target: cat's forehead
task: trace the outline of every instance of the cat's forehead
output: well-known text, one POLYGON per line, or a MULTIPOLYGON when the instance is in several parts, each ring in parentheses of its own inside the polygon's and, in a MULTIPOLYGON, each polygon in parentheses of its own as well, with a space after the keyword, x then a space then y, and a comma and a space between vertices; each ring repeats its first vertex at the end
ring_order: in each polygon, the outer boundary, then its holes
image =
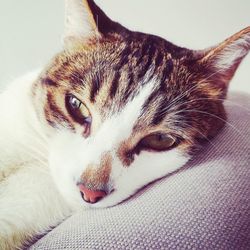
POLYGON ((77 46, 71 51, 60 54, 55 60, 49 70, 49 74, 55 77, 55 81, 68 85, 69 88, 74 88, 79 90, 83 90, 87 93, 91 102, 100 102, 100 99, 107 98, 106 105, 113 103, 120 104, 125 103, 132 98, 134 94, 138 92, 142 85, 153 79, 157 79, 156 83, 161 83, 163 87, 167 83, 175 69, 180 60, 186 56, 186 50, 180 49, 177 51, 173 45, 160 38, 155 36, 132 32, 131 35, 125 37, 117 36, 109 38, 93 39, 87 45, 81 46, 77 46))
MULTIPOLYGON (((138 130, 156 126, 164 120, 166 112, 162 113, 161 111, 168 103, 172 99, 179 95, 179 88, 172 88, 177 82, 175 76, 180 69, 180 61, 187 56, 187 50, 179 48, 177 51, 175 46, 161 38, 155 36, 134 32, 127 36, 119 36, 115 35, 107 38, 96 38, 91 40, 87 43, 77 45, 69 51, 65 51, 57 56, 47 70, 44 83, 48 85, 53 84, 57 85, 55 87, 65 94, 74 94, 91 109, 98 113, 103 121, 122 112, 126 106, 132 103, 146 86, 150 85, 150 90, 141 100, 140 106, 133 108, 139 112, 134 124, 138 130)), ((181 83, 181 79, 178 79, 178 83, 181 83)))
POLYGON ((127 32, 126 35, 117 34, 113 34, 107 37, 94 37, 87 42, 82 44, 79 46, 75 46, 73 50, 73 56, 87 56, 89 63, 93 63, 96 67, 98 62, 105 63, 110 66, 113 66, 110 69, 118 70, 122 68, 125 69, 127 65, 134 67, 135 70, 143 76, 143 71, 139 71, 142 70, 147 71, 149 67, 155 66, 156 68, 165 64, 165 60, 170 58, 177 60, 187 57, 190 51, 184 48, 180 48, 160 37, 148 34, 137 32, 127 32))
MULTIPOLYGON (((152 84, 151 92, 158 88, 159 84, 166 84, 166 82, 173 71, 175 60, 170 53, 165 50, 163 45, 156 39, 151 41, 150 36, 146 36, 142 39, 128 38, 117 44, 111 44, 110 48, 105 43, 104 48, 98 48, 98 43, 95 50, 95 51, 89 55, 93 64, 87 69, 82 77, 83 81, 82 82, 84 90, 88 90, 90 102, 94 103, 100 107, 103 112, 114 113, 124 108, 127 103, 132 101, 139 93, 144 86, 148 84, 152 84)), ((159 92, 158 90, 158 97, 160 98, 159 92)))

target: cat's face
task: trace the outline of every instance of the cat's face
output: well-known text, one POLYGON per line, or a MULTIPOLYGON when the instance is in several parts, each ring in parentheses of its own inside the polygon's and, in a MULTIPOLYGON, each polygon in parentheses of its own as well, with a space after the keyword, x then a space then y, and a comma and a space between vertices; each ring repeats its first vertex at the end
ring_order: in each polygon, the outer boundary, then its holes
POLYGON ((67 200, 76 207, 87 205, 103 207, 115 205, 133 194, 147 184, 183 166, 204 141, 209 141, 224 126, 225 114, 222 102, 225 95, 228 83, 232 77, 240 61, 246 54, 249 48, 249 28, 216 47, 209 50, 197 52, 177 47, 158 37, 130 31, 108 19, 102 11, 91 1, 67 1, 67 14, 65 50, 54 58, 34 86, 34 101, 40 118, 44 123, 46 132, 49 138, 49 163, 54 180, 58 188, 67 200), (239 43, 244 38, 245 43, 239 43))

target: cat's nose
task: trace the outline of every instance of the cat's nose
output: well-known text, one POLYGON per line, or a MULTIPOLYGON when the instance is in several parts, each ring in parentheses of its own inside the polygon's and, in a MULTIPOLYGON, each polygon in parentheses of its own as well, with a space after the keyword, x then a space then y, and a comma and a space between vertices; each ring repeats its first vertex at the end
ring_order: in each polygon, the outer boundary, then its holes
POLYGON ((81 193, 84 200, 85 201, 89 203, 95 203, 97 202, 106 196, 108 194, 104 191, 100 190, 92 190, 87 188, 82 184, 78 185, 79 188, 81 193))

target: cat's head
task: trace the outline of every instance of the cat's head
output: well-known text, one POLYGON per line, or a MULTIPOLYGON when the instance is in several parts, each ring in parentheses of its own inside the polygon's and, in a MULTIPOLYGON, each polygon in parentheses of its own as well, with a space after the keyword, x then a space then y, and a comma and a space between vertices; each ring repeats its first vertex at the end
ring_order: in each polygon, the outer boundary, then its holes
POLYGON ((130 31, 119 24, 112 21, 98 8, 92 0, 66 0, 65 49, 53 59, 34 86, 34 99, 40 119, 44 121, 46 132, 49 138, 49 163, 54 180, 61 192, 70 203, 82 206, 87 205, 103 207, 115 205, 133 194, 147 184, 183 166, 200 146, 214 137, 223 126, 226 118, 223 103, 229 83, 239 64, 250 48, 250 26, 216 46, 203 51, 194 51, 176 46, 161 38, 151 35, 130 31))

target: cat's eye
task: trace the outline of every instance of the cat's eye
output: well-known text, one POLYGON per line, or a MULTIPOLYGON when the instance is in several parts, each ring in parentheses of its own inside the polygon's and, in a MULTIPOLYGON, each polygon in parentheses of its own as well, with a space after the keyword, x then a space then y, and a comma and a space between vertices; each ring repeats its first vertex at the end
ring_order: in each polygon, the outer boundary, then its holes
POLYGON ((73 119, 82 124, 85 123, 90 124, 91 122, 91 117, 90 113, 88 109, 79 99, 72 95, 67 95, 66 98, 66 107, 73 119))
POLYGON ((166 134, 156 133, 149 135, 144 138, 139 142, 138 147, 141 150, 146 150, 163 151, 168 150, 173 147, 176 143, 176 141, 174 137, 170 135, 166 134))

